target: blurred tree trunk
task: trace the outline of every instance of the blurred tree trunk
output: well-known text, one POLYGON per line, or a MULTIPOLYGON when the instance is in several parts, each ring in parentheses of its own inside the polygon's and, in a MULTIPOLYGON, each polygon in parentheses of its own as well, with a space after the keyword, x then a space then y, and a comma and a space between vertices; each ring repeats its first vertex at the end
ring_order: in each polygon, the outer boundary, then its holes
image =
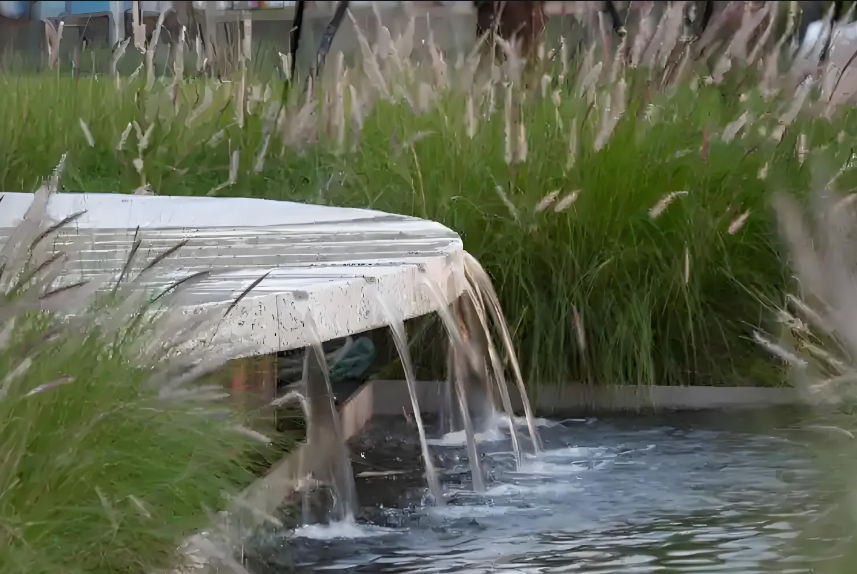
POLYGON ((526 54, 536 46, 538 38, 543 34, 545 27, 544 1, 520 1, 510 0, 508 1, 475 1, 477 12, 477 30, 480 35, 495 28, 500 36, 505 39, 519 38, 522 42, 521 47, 522 54, 526 54))

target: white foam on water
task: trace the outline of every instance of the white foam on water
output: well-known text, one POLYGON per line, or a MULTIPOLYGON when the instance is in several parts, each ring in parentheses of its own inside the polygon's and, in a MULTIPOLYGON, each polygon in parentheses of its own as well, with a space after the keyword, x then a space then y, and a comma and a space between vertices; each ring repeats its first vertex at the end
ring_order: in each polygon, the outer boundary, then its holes
MULTIPOLYGON (((534 418, 534 424, 539 427, 554 427, 560 425, 560 422, 550 420, 543 418, 534 418)), ((496 417, 498 424, 501 424, 506 427, 509 427, 509 416, 497 413, 496 417)), ((521 417, 515 416, 513 419, 516 426, 523 427, 527 425, 526 417, 521 417)))
POLYGON ((528 454, 528 458, 535 458, 542 460, 586 459, 602 457, 606 455, 611 456, 607 448, 603 447, 568 447, 549 450, 539 454, 537 457, 528 454))
POLYGON ((510 506, 490 506, 481 504, 479 505, 449 505, 442 507, 433 507, 428 511, 432 514, 447 519, 474 518, 478 518, 502 516, 508 514, 513 511, 520 510, 510 506))
POLYGON ((317 524, 305 525, 296 529, 293 533, 294 537, 318 540, 355 539, 374 538, 396 534, 400 534, 402 531, 371 525, 364 525, 358 524, 352 519, 347 519, 342 521, 334 522, 327 524, 317 524))
MULTIPOLYGON (((510 422, 510 418, 506 415, 496 413, 488 422, 487 428, 482 432, 475 434, 475 439, 477 443, 482 442, 496 442, 508 439, 508 431, 511 427, 510 422)), ((464 430, 459 430, 445 434, 438 438, 428 439, 428 444, 435 446, 460 447, 466 446, 466 435, 464 430)), ((538 418, 533 421, 538 427, 548 427, 557 426, 559 423, 542 418, 538 418)), ((527 422, 525 417, 514 417, 514 424, 518 427, 526 426, 527 422)))
MULTIPOLYGON (((428 439, 428 444, 436 446, 461 447, 466 446, 466 435, 464 430, 444 434, 440 438, 428 439)), ((507 437, 499 429, 493 428, 481 433, 476 433, 475 438, 476 442, 492 442, 504 440, 507 437)))
POLYGON ((551 483, 529 484, 499 484, 490 488, 485 492, 486 496, 498 497, 509 496, 547 496, 562 495, 582 491, 581 488, 566 482, 553 482, 551 483))
POLYGON ((536 459, 524 462, 519 469, 520 473, 525 474, 543 476, 566 476, 576 474, 590 470, 589 464, 573 463, 563 464, 544 461, 536 459))

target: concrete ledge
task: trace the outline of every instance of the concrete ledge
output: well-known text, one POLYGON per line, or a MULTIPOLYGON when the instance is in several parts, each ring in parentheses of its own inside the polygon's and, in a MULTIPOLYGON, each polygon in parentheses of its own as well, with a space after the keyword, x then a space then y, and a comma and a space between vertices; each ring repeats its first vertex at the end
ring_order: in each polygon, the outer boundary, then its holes
POLYGON ((695 410, 725 408, 754 408, 797 404, 801 399, 794 388, 728 387, 632 386, 594 386, 582 384, 569 384, 560 386, 540 388, 532 399, 536 410, 545 413, 577 411, 596 413, 601 412, 655 410, 695 410))
MULTIPOLYGON (((532 392, 530 398, 534 409, 541 414, 561 413, 570 414, 581 413, 592 414, 604 412, 662 410, 693 410, 727 408, 755 408, 798 404, 802 400, 794 388, 639 386, 597 386, 575 383, 541 388, 532 392)), ((412 410, 405 383, 401 381, 373 381, 372 386, 372 399, 375 415, 393 415, 412 410)), ((419 382, 419 398, 421 410, 426 413, 436 413, 440 408, 444 383, 434 382, 419 382)), ((516 390, 510 388, 514 408, 518 411, 521 407, 521 402, 516 390)))

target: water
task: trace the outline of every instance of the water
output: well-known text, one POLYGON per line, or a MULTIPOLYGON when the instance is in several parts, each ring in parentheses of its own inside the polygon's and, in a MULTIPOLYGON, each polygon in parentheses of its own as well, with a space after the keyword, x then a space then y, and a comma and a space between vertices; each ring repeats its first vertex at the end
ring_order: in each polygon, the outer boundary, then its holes
MULTIPOLYGON (((459 323, 453 316, 449 307, 450 303, 445 300, 441 292, 435 284, 426 279, 423 284, 436 305, 438 313, 443 323, 451 342, 451 353, 454 362, 469 362, 474 372, 479 370, 473 350, 463 339, 459 323)), ((472 488, 477 492, 484 491, 483 477, 477 452, 477 446, 469 408, 468 394, 465 382, 462 375, 463 367, 455 367, 453 371, 452 378, 466 438, 468 458, 472 473, 472 488)))
POLYGON ((388 320, 396 348, 401 360, 412 405, 414 419, 417 426, 426 478, 429 490, 436 502, 440 504, 444 502, 442 492, 429 450, 416 389, 417 383, 410 355, 404 324, 400 316, 391 309, 383 299, 379 297, 378 301, 388 320))
POLYGON ((497 295, 490 278, 476 259, 468 253, 464 252, 466 274, 474 282, 478 293, 488 300, 488 309, 501 336, 517 384, 524 408, 526 420, 534 450, 538 453, 541 449, 541 442, 535 426, 533 413, 508 327, 497 295))
POLYGON ((445 508, 426 505, 419 441, 414 428, 399 418, 377 420, 351 448, 361 509, 356 520, 268 533, 256 540, 250 555, 257 571, 264 572, 315 572, 386 573, 438 572, 575 573, 816 572, 821 565, 819 556, 836 554, 841 532, 811 532, 834 497, 817 470, 815 447, 807 442, 813 433, 801 432, 793 421, 781 421, 772 427, 756 424, 760 413, 697 413, 682 415, 548 421, 536 419, 545 448, 540 455, 525 455, 521 468, 516 467, 507 428, 479 442, 479 454, 486 477, 485 493, 473 493, 464 439, 445 439, 437 426, 428 425, 433 437, 432 455, 448 499, 445 508), (812 553, 804 542, 813 539, 812 553))
MULTIPOLYGON (((311 348, 305 353, 304 374, 305 396, 311 413, 307 418, 309 431, 308 446, 317 449, 319 453, 327 451, 333 453, 326 468, 313 468, 313 453, 309 453, 301 462, 302 470, 311 470, 311 475, 323 477, 333 489, 334 501, 333 515, 342 520, 350 519, 357 505, 353 473, 347 446, 344 441, 339 414, 335 405, 327 361, 313 316, 309 310, 305 316, 305 322, 311 337, 311 348), (310 459, 308 465, 306 458, 310 459)), ((309 507, 306 500, 303 508, 309 507)))

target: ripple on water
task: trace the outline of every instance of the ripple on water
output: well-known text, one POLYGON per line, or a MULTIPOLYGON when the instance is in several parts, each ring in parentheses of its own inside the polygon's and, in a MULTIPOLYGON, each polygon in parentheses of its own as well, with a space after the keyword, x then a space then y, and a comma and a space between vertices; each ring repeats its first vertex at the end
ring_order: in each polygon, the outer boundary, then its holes
POLYGON ((818 477, 806 448, 767 429, 764 435, 729 430, 735 416, 702 424, 696 418, 656 419, 627 417, 614 419, 538 420, 546 450, 538 456, 527 455, 518 470, 510 453, 508 419, 500 419, 480 436, 479 449, 488 489, 480 495, 470 492, 463 432, 434 436, 432 452, 443 479, 447 506, 423 508, 419 447, 413 429, 397 420, 380 421, 353 449, 373 471, 357 481, 364 512, 356 521, 306 526, 291 532, 290 539, 303 542, 289 546, 302 572, 396 573, 437 572, 506 573, 600 573, 699 572, 812 572, 813 561, 795 552, 794 540, 821 507, 814 490, 818 477))

